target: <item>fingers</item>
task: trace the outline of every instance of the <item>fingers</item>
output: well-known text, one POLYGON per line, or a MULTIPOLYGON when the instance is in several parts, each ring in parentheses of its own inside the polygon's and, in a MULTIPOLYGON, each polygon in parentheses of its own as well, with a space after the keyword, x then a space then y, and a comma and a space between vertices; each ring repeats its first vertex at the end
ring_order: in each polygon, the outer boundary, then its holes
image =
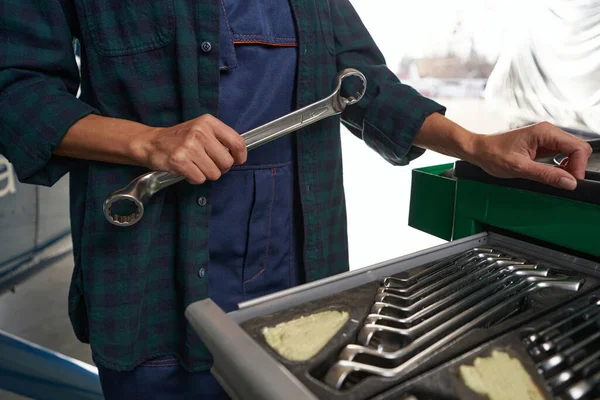
POLYGON ((202 184, 206 182, 207 178, 199 167, 193 163, 190 163, 189 167, 185 169, 185 172, 181 174, 184 175, 189 183, 197 185, 202 184))
POLYGON ((546 164, 536 162, 530 159, 526 159, 521 165, 520 176, 525 178, 566 190, 574 190, 577 186, 577 180, 570 173, 563 169, 546 164))
POLYGON ((149 167, 157 170, 173 172, 184 176, 190 183, 201 184, 208 180, 217 180, 236 163, 241 164, 246 162, 247 156, 247 148, 244 140, 238 133, 216 118, 210 115, 204 115, 176 126, 158 129, 148 142, 149 153, 148 157, 149 167))
POLYGON ((185 176, 186 180, 193 184, 202 184, 207 180, 216 180, 220 178, 222 174, 221 170, 203 149, 194 149, 194 153, 192 154, 187 150, 180 150, 175 156, 170 158, 169 166, 171 171, 179 174, 185 176))
POLYGON ((204 144, 204 149, 206 154, 214 163, 220 172, 223 173, 227 172, 232 167, 234 163, 234 159, 232 155, 216 137, 204 144))
POLYGON ((214 181, 220 178, 222 174, 220 169, 215 162, 206 152, 202 151, 201 153, 196 155, 192 160, 197 169, 201 171, 204 176, 209 180, 214 181))
POLYGON ((247 159, 247 150, 245 141, 238 133, 216 118, 210 122, 213 125, 215 136, 225 147, 229 149, 230 153, 233 158, 235 164, 239 165, 245 163, 247 159))
POLYGON ((542 123, 537 125, 539 145, 544 151, 553 151, 556 153, 560 152, 569 157, 569 163, 565 169, 578 179, 584 179, 587 166, 588 160, 592 152, 591 146, 583 140, 565 132, 558 128, 548 123, 542 123))
POLYGON ((578 179, 584 179, 588 161, 589 157, 591 153, 591 146, 589 149, 585 148, 576 150, 569 154, 566 155, 569 157, 569 162, 565 168, 569 172, 578 179))
POLYGON ((239 164, 246 162, 246 149, 245 142, 238 133, 216 118, 209 115, 205 115, 197 118, 186 139, 185 146, 188 150, 189 159, 196 169, 202 173, 206 180, 217 180, 232 167, 236 160, 239 164))
POLYGON ((192 161, 188 151, 185 149, 178 149, 178 151, 174 152, 169 158, 167 162, 167 170, 185 176, 187 181, 193 184, 201 184, 205 182, 207 178, 201 169, 192 161))

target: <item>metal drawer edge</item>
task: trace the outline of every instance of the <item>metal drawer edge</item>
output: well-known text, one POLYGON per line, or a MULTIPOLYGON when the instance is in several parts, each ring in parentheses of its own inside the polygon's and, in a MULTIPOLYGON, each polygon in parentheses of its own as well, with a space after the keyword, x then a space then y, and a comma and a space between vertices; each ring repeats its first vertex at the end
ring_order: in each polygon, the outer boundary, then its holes
POLYGON ((365 284, 366 282, 378 280, 385 276, 392 275, 441 258, 464 251, 470 248, 485 245, 487 241, 487 233, 483 233, 446 243, 390 260, 316 281, 239 304, 240 310, 229 313, 230 317, 235 321, 239 323, 255 317, 273 312, 312 300, 328 296, 333 293, 350 289, 365 284))
POLYGON ((214 367, 221 382, 225 383, 224 388, 232 391, 230 384, 235 381, 235 391, 229 395, 245 400, 248 399, 281 400, 284 393, 286 399, 296 399, 317 400, 299 380, 282 365, 269 356, 262 348, 210 299, 206 299, 192 304, 186 309, 186 317, 210 351, 215 361, 214 367))

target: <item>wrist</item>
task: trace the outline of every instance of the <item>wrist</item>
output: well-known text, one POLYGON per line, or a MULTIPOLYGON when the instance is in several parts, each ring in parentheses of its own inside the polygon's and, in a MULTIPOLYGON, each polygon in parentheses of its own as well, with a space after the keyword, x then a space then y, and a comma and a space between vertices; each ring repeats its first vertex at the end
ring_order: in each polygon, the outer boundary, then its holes
POLYGON ((435 113, 426 118, 421 129, 414 142, 414 144, 420 147, 438 152, 442 154, 470 162, 472 162, 478 157, 481 138, 485 135, 480 135, 472 132, 455 123, 442 115, 435 113))
POLYGON ((150 168, 150 156, 153 152, 155 139, 162 128, 148 127, 144 129, 132 136, 130 143, 129 141, 128 155, 136 165, 150 168))
POLYGON ((457 141, 457 145, 458 151, 457 158, 464 161, 477 164, 477 158, 481 153, 482 141, 485 135, 478 134, 467 130, 461 127, 457 127, 460 131, 455 136, 457 141))

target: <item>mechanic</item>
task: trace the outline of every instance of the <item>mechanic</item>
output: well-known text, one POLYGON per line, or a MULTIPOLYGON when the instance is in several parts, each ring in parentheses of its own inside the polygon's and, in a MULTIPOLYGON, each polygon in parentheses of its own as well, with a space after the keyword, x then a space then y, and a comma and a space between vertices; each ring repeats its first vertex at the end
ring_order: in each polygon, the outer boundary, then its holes
POLYGON ((327 1, 277 0, 158 0, 147 2, 117 0, 63 1, 5 0, 0 18, 0 151, 13 163, 20 181, 49 186, 70 172, 71 222, 75 265, 69 296, 69 314, 78 339, 90 344, 106 399, 228 398, 208 370, 213 360, 185 319, 184 310, 190 303, 209 297, 227 312, 233 310, 239 302, 349 270, 339 117, 331 117, 248 153, 239 134, 331 94, 339 71, 352 66, 367 76, 368 88, 365 98, 346 109, 341 119, 347 128, 393 165, 406 165, 428 149, 469 161, 500 177, 521 177, 572 190, 582 178, 591 150, 588 144, 545 122, 497 135, 474 134, 444 117, 445 108, 397 80, 348 0, 327 1), (101 208, 106 197, 149 169, 182 173, 188 180, 155 194, 142 219, 135 227, 117 227, 106 221, 101 208), (563 152, 572 158, 566 170, 534 163, 536 154, 563 152), (73 38, 81 43, 81 76, 73 55, 73 38))

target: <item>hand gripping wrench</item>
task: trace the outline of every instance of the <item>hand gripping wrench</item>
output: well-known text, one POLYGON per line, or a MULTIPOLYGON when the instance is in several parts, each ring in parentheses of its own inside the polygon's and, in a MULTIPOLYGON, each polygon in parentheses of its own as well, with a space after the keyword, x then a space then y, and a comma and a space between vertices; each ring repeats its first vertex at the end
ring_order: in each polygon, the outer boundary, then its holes
MULTIPOLYGON (((240 135, 245 139, 247 149, 251 150, 294 131, 305 127, 325 118, 342 113, 347 106, 357 103, 365 94, 367 82, 365 76, 356 69, 349 68, 342 71, 338 76, 337 88, 332 94, 321 100, 240 135), (340 94, 343 80, 352 76, 357 76, 361 81, 362 87, 354 96, 344 97, 340 94)), ((105 200, 103 207, 104 214, 107 220, 114 225, 122 227, 131 226, 137 223, 143 216, 145 206, 153 195, 163 189, 185 179, 182 175, 168 172, 155 171, 144 174, 130 182, 125 188, 116 191, 105 200), (119 215, 111 210, 111 206, 120 201, 126 201, 133 202, 136 207, 135 211, 129 215, 119 215)))

